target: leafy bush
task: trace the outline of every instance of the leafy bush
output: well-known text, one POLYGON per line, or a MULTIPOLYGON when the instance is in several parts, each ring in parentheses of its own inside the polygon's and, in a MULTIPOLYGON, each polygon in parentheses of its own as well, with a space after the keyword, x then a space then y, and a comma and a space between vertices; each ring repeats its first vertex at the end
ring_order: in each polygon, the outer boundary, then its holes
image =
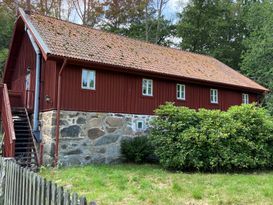
POLYGON ((155 148, 155 153, 159 158, 161 164, 166 168, 182 170, 217 171, 232 171, 263 168, 270 168, 273 164, 273 122, 270 116, 265 109, 252 105, 233 106, 226 112, 215 110, 209 110, 201 109, 198 111, 184 107, 176 107, 170 102, 156 110, 157 117, 152 121, 151 139, 152 143, 155 148))
POLYGON ((154 150, 147 136, 138 136, 138 137, 126 139, 122 140, 121 145, 121 152, 126 159, 127 161, 136 163, 153 162, 154 160, 154 150))

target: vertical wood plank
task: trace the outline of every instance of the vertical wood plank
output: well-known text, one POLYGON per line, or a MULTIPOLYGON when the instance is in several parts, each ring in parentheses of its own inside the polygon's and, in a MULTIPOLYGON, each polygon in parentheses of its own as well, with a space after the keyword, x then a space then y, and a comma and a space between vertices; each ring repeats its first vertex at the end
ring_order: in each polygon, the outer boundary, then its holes
POLYGON ((28 188, 29 186, 28 190, 29 190, 27 194, 28 196, 28 205, 32 205, 32 195, 33 197, 32 189, 32 185, 31 181, 32 177, 32 172, 29 172, 28 175, 28 188))
POLYGON ((69 192, 65 191, 64 192, 64 205, 71 205, 70 194, 69 192))
POLYGON ((72 196, 72 205, 78 205, 78 195, 75 193, 73 193, 72 196))
POLYGON ((17 167, 15 163, 14 164, 14 182, 13 186, 14 188, 13 203, 16 204, 17 202, 17 187, 18 189, 17 184, 17 167))
POLYGON ((46 181, 46 203, 44 204, 48 205, 51 205, 51 182, 50 181, 46 181))
POLYGON ((57 204, 59 205, 63 205, 63 187, 57 187, 57 204))
POLYGON ((22 204, 22 194, 23 180, 23 168, 21 167, 19 167, 19 184, 18 197, 19 195, 17 203, 20 204, 22 204))
POLYGON ((56 204, 57 200, 56 198, 57 196, 57 188, 56 184, 52 182, 51 189, 51 195, 52 193, 51 201, 51 205, 56 205, 57 203, 56 204))
POLYGON ((41 180, 41 204, 39 205, 45 205, 45 193, 46 189, 45 185, 45 181, 42 177, 41 180))
POLYGON ((20 178, 20 168, 16 163, 16 202, 15 200, 16 204, 19 204, 19 200, 20 188, 20 180, 19 182, 20 178))
POLYGON ((32 180, 31 178, 32 184, 32 204, 35 205, 36 203, 37 191, 36 178, 37 180, 36 174, 32 172, 32 180))
POLYGON ((36 205, 40 205, 41 203, 41 177, 37 175, 36 176, 36 183, 37 187, 36 196, 36 205))
POLYGON ((4 203, 5 205, 9 205, 9 195, 10 191, 9 193, 10 187, 10 165, 9 161, 6 161, 6 168, 5 166, 6 171, 5 172, 6 176, 5 183, 6 184, 5 188, 5 192, 4 203))
POLYGON ((25 200, 26 195, 25 197, 26 193, 26 169, 23 169, 23 180, 22 191, 22 195, 21 202, 22 200, 22 205, 26 205, 25 200))
POLYGON ((15 187, 16 183, 16 179, 15 174, 16 176, 15 167, 15 163, 12 163, 12 170, 13 168, 12 173, 13 177, 12 178, 12 185, 11 183, 12 187, 12 193, 11 204, 16 204, 15 201, 16 189, 16 185, 15 187))
POLYGON ((80 200, 80 205, 87 205, 87 202, 85 197, 81 197, 80 200))
POLYGON ((28 194, 29 190, 29 173, 26 169, 25 171, 26 173, 25 172, 26 180, 25 178, 26 182, 25 192, 26 190, 25 195, 25 205, 28 205, 29 199, 29 192, 28 194))

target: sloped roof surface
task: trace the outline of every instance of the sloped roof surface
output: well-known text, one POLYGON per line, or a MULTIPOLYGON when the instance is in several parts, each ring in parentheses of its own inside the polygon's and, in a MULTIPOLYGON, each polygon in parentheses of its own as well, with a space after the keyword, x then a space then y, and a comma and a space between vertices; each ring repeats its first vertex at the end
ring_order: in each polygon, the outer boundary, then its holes
POLYGON ((220 83, 260 90, 267 90, 265 88, 222 63, 214 58, 207 56, 156 45, 144 42, 86 27, 60 20, 53 18, 40 15, 34 13, 28 16, 32 24, 52 55, 108 64, 119 66, 115 69, 136 69, 140 71, 150 71, 162 74, 171 75, 220 83))

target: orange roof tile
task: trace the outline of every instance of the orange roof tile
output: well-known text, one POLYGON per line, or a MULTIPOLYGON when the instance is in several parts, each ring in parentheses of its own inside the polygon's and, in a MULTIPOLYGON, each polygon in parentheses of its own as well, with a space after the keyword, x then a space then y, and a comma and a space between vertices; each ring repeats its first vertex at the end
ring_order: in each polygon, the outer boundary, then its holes
POLYGON ((207 56, 165 47, 141 41, 102 31, 79 25, 49 17, 31 13, 28 17, 39 35, 48 48, 50 54, 70 58, 119 66, 128 69, 132 68, 141 71, 149 71, 163 74, 189 78, 227 84, 235 86, 244 87, 264 91, 267 89, 246 77, 214 58, 207 56))

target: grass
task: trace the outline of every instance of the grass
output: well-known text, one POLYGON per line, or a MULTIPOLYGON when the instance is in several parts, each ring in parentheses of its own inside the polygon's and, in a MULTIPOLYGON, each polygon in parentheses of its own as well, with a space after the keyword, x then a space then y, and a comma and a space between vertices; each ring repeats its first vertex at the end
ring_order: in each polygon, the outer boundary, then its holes
POLYGON ((273 204, 273 172, 250 173, 236 174, 215 174, 193 173, 174 173, 166 171, 155 165, 136 165, 127 164, 123 165, 93 165, 81 167, 64 168, 56 169, 48 169, 46 168, 41 170, 41 175, 63 186, 67 189, 78 193, 87 197, 89 201, 95 201, 99 204, 154 204, 162 205, 175 204, 241 204, 273 204))

